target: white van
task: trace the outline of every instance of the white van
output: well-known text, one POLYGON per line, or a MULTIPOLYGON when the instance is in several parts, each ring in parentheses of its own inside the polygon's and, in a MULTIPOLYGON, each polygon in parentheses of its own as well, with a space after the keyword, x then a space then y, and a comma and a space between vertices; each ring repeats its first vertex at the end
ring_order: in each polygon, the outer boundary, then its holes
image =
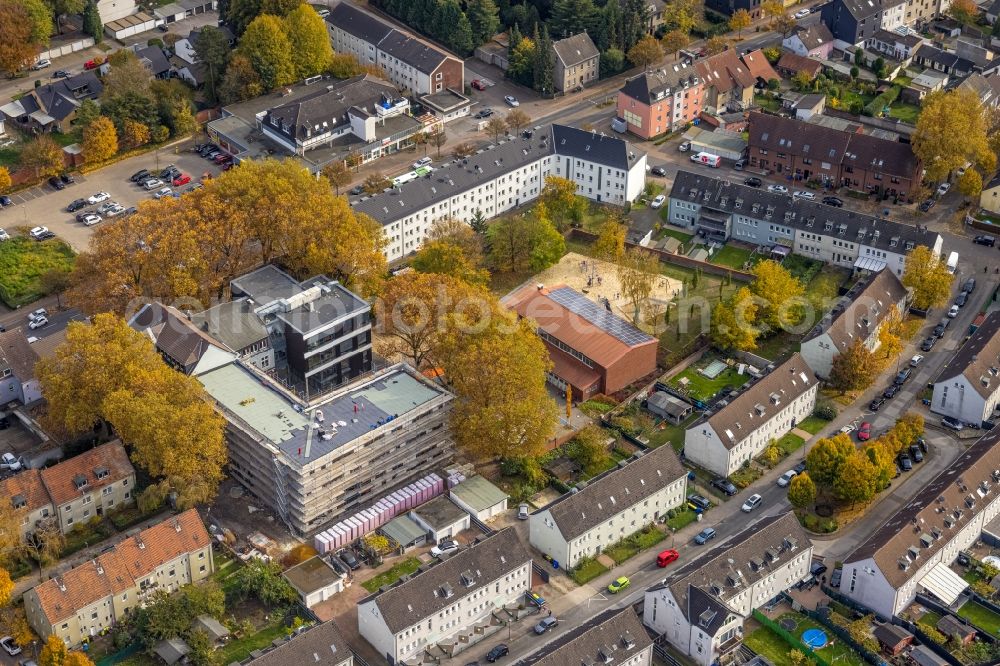
POLYGON ((619 133, 623 133, 627 132, 627 123, 624 119, 619 117, 614 117, 611 122, 611 129, 619 133))
POLYGON ((705 152, 699 152, 689 157, 692 162, 703 164, 717 169, 721 163, 721 156, 716 155, 705 152))
POLYGON ((950 273, 954 274, 957 269, 959 258, 959 253, 952 251, 947 260, 947 268, 950 273))

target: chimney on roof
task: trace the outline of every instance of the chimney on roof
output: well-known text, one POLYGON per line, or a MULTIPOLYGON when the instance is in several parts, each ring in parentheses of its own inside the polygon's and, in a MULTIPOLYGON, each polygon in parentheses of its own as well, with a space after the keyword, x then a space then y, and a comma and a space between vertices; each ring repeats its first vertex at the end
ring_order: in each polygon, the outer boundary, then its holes
POLYGON ((175 518, 173 522, 174 524, 174 528, 177 533, 180 533, 182 529, 179 519, 175 518))

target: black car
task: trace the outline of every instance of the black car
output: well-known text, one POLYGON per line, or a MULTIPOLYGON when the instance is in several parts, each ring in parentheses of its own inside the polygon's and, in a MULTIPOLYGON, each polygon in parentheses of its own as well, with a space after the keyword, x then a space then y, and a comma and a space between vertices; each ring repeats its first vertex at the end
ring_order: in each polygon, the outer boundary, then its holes
POLYGON ((660 166, 656 166, 651 169, 651 173, 658 176, 666 176, 666 170, 660 166))
POLYGON ((957 295, 955 299, 954 304, 960 307, 964 307, 968 299, 968 292, 962 291, 957 295))
POLYGON ((796 473, 797 474, 801 474, 806 471, 806 464, 803 462, 799 463, 793 467, 793 469, 796 473))
POLYGON ((176 170, 179 173, 175 165, 171 164, 160 171, 159 177, 160 179, 173 178, 173 174, 176 170))
POLYGON ((894 383, 885 389, 882 395, 883 399, 890 399, 896 395, 900 389, 900 385, 894 383))
POLYGON ((71 174, 65 173, 59 176, 59 178, 63 184, 67 185, 75 183, 75 178, 71 174))
POLYGON ((917 443, 909 446, 910 455, 915 463, 919 463, 923 461, 924 457, 923 453, 917 443))
POLYGON ((349 190, 349 194, 355 196, 360 195, 364 192, 364 188, 362 185, 358 185, 349 190))
POLYGON ((695 508, 703 510, 703 511, 708 509, 712 506, 710 501, 702 495, 692 493, 687 496, 687 500, 688 504, 695 508))
POLYGON ((991 247, 995 247, 995 237, 991 235, 977 235, 973 240, 974 243, 991 247))
POLYGON ((905 453, 901 453, 898 457, 899 466, 901 467, 903 471, 911 471, 913 466, 910 457, 905 453))
POLYGON ((70 73, 64 70, 56 70, 53 74, 53 78, 68 78, 70 75, 70 73))
POLYGON ((844 203, 840 198, 833 196, 827 196, 822 198, 822 203, 831 206, 839 208, 843 207, 844 203))
POLYGON ((346 549, 338 554, 342 561, 349 566, 352 570, 356 570, 360 568, 361 564, 351 549, 346 549))
POLYGON ((138 183, 147 179, 151 176, 150 172, 146 169, 142 169, 131 176, 130 179, 131 182, 138 183))
POLYGON ((126 216, 134 214, 137 212, 137 207, 133 206, 128 208, 121 214, 125 216, 126 216))
POLYGON ((920 347, 921 351, 927 352, 931 351, 936 343, 938 338, 934 336, 930 336, 922 341, 920 347))
POLYGON ((483 119, 488 118, 493 115, 493 110, 490 108, 484 108, 475 114, 475 119, 483 119))
POLYGON ((976 285, 976 279, 971 277, 964 283, 963 290, 969 294, 973 293, 976 285))
POLYGON ((870 402, 869 406, 869 410, 873 412, 877 412, 884 404, 887 398, 883 395, 884 396, 877 397, 870 402))
POLYGON ((936 203, 936 199, 930 198, 920 204, 919 209, 923 212, 929 212, 933 208, 936 203))
POLYGON ((533 137, 533 130, 529 129, 524 129, 521 134, 524 139, 529 139, 533 137))
POLYGON ((763 186, 763 181, 757 177, 749 177, 744 180, 744 185, 755 188, 759 188, 763 186))
POLYGON ((5 207, 13 205, 13 203, 9 196, 4 195, 0 197, 0 207, 5 207))
POLYGON ((834 588, 839 588, 841 583, 842 577, 842 569, 838 568, 833 571, 830 578, 830 586, 834 588))
POLYGON ((816 576, 820 576, 828 570, 827 566, 821 561, 816 560, 812 564, 810 570, 811 575, 816 576))
POLYGON ((901 386, 903 384, 909 379, 912 373, 912 368, 905 368, 897 374, 894 380, 894 384, 901 386))
POLYGON ((87 206, 86 200, 82 199, 77 199, 72 202, 66 208, 67 212, 75 212, 87 206))
POLYGON ((738 490, 732 482, 725 478, 720 477, 715 479, 711 482, 711 485, 723 492, 728 496, 732 496, 738 493, 738 490))
POLYGON ((509 654, 509 649, 507 645, 503 644, 498 644, 491 649, 486 655, 487 662, 492 663, 509 654))
POLYGON ((57 177, 53 176, 48 179, 49 184, 56 190, 62 190, 66 187, 61 180, 57 177))
POLYGON ((938 323, 933 330, 933 335, 938 338, 942 338, 947 327, 947 325, 943 323, 938 323))

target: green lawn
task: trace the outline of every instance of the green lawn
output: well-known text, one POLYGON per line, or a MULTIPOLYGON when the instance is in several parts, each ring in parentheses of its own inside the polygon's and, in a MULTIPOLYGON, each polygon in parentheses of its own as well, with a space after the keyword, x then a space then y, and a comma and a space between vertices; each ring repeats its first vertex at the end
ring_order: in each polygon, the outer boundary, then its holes
POLYGON ((621 564, 642 551, 651 547, 660 542, 666 537, 665 533, 654 527, 648 527, 627 537, 607 548, 604 553, 613 559, 617 564, 621 564))
MULTIPOLYGON (((682 243, 686 244, 693 238, 693 234, 688 234, 677 229, 668 226, 664 227, 661 227, 657 237, 662 238, 668 236, 676 239, 682 243)), ((661 218, 665 219, 668 211, 666 208, 661 210, 661 218)))
POLYGON ((799 255, 795 254, 789 254, 782 262, 782 266, 788 270, 793 276, 806 283, 811 282, 820 272, 824 266, 823 262, 799 255))
POLYGON ((958 611, 958 615, 968 620, 978 627, 994 636, 1000 636, 1000 616, 984 606, 974 602, 970 601, 964 604, 958 611))
POLYGON ((775 99, 761 95, 754 95, 754 102, 762 108, 774 112, 780 111, 781 106, 780 100, 775 99))
POLYGON ((766 659, 774 666, 794 666, 788 655, 791 649, 783 639, 764 626, 752 632, 744 638, 743 644, 766 659))
POLYGON ((20 150, 16 145, 3 148, 0 148, 0 166, 9 167, 15 167, 19 165, 20 161, 20 150))
POLYGON ((398 580, 401 576, 412 574, 421 564, 420 560, 414 557, 411 557, 398 563, 389 569, 360 584, 369 592, 372 593, 376 592, 379 588, 385 585, 390 585, 398 580))
POLYGON ((729 475, 730 480, 740 489, 746 488, 762 476, 762 472, 755 466, 750 466, 740 469, 729 475))
POLYGON ((674 517, 667 520, 666 524, 671 528, 676 531, 695 521, 697 517, 696 512, 686 507, 685 508, 676 512, 674 517))
POLYGON ((687 386, 691 396, 695 399, 704 401, 714 396, 719 390, 728 385, 735 389, 741 386, 750 379, 749 374, 739 375, 736 367, 731 367, 724 370, 714 379, 710 379, 700 374, 694 367, 690 367, 668 380, 668 385, 680 387, 680 379, 685 378, 689 380, 687 386))
POLYGON ((941 618, 941 615, 937 614, 938 613, 932 611, 928 611, 922 615, 918 621, 918 625, 919 624, 930 627, 935 628, 938 622, 941 618))
POLYGON ((806 440, 792 433, 788 433, 777 441, 777 445, 787 454, 791 454, 803 446, 806 440))
POLYGON ((800 423, 799 423, 797 427, 814 435, 829 423, 828 421, 819 418, 815 416, 809 416, 800 423))
MULTIPOLYGON (((753 632, 743 640, 744 644, 770 661, 775 666, 791 666, 792 663, 787 654, 792 649, 782 638, 765 627, 761 627, 753 632)), ((839 666, 865 666, 866 662, 861 657, 848 647, 842 645, 842 641, 836 640, 831 644, 815 652, 829 664, 835 664, 839 666)), ((798 623, 795 629, 789 633, 798 638, 808 628, 818 628, 824 630, 830 638, 833 633, 806 617, 797 613, 786 613, 775 621, 779 623, 781 618, 791 617, 798 623)))
POLYGON ((215 663, 222 664, 229 664, 241 661, 249 656, 251 652, 267 647, 276 639, 286 636, 289 628, 285 626, 281 613, 275 613, 271 616, 275 619, 270 624, 265 626, 256 633, 241 639, 234 640, 226 644, 214 653, 215 663))
POLYGON ((680 451, 683 447, 684 442, 685 430, 684 426, 676 426, 668 422, 662 422, 652 433, 645 433, 648 439, 651 447, 657 447, 669 443, 676 451, 680 451))
POLYGON ((710 258, 711 263, 724 266, 738 270, 743 270, 744 265, 751 259, 752 251, 729 244, 728 244, 710 258))
POLYGON ((0 300, 11 307, 17 307, 32 302, 45 295, 41 282, 42 275, 51 270, 56 269, 68 271, 72 269, 75 259, 75 254, 68 244, 58 239, 37 242, 25 236, 16 236, 0 244, 0 300))
POLYGON ((903 103, 896 103, 890 106, 889 117, 897 119, 910 124, 915 124, 919 115, 921 110, 919 106, 903 103))
POLYGON ((608 570, 605 566, 593 559, 584 559, 570 574, 571 578, 578 584, 582 585, 590 581, 604 573, 608 570))

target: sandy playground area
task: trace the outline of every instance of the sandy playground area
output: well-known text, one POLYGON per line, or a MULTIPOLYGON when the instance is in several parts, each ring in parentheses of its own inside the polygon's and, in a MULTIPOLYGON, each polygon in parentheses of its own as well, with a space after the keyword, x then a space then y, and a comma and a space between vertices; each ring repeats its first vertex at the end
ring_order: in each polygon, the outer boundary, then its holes
MULTIPOLYGON (((613 312, 631 322, 631 307, 621 290, 617 274, 617 268, 614 264, 571 252, 564 255, 559 262, 533 277, 531 282, 552 286, 564 284, 602 304, 605 298, 610 302, 613 312)), ((643 321, 649 311, 662 313, 669 301, 683 289, 680 280, 661 275, 654 285, 649 301, 643 308, 643 321)))

